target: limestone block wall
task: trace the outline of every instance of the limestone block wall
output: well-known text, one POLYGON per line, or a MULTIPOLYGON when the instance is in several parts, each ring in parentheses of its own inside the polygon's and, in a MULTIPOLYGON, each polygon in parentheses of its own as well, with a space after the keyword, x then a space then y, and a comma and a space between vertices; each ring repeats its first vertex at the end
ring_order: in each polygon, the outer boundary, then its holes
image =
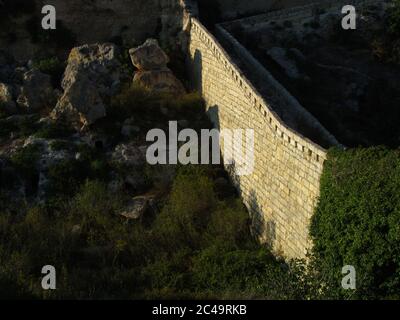
POLYGON ((246 78, 227 53, 214 37, 196 18, 191 18, 189 50, 191 63, 190 68, 194 83, 205 99, 208 112, 216 127, 220 129, 255 129, 255 167, 252 174, 245 176, 238 176, 232 171, 232 179, 251 215, 254 229, 260 240, 270 245, 275 252, 287 258, 304 257, 311 244, 308 234, 309 223, 319 195, 319 183, 326 154, 325 150, 286 126, 269 105, 246 78))

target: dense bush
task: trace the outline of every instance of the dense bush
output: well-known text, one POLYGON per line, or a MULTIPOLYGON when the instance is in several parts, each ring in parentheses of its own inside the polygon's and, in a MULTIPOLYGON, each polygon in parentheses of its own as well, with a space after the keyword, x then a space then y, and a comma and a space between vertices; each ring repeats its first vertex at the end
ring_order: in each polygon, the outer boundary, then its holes
POLYGON ((112 98, 111 105, 107 111, 107 115, 111 118, 119 120, 126 119, 136 114, 149 113, 154 112, 154 110, 157 106, 156 102, 158 98, 149 91, 144 88, 137 85, 127 85, 122 89, 120 93, 112 98))
POLYGON ((39 176, 37 169, 37 162, 39 159, 40 153, 41 151, 39 146, 35 145, 29 145, 14 154, 13 154, 10 160, 15 169, 17 170, 20 175, 24 176, 27 182, 28 192, 35 192, 39 176))
POLYGON ((321 276, 321 282, 326 283, 326 296, 338 298, 348 297, 349 293, 341 289, 342 267, 346 265, 352 265, 356 268, 357 276, 357 290, 351 293, 353 298, 400 298, 400 192, 400 152, 386 149, 381 146, 367 149, 354 149, 346 151, 335 149, 330 151, 321 180, 321 194, 318 206, 311 227, 311 234, 314 240, 315 267, 321 276))
POLYGON ((72 135, 74 131, 73 130, 69 125, 64 122, 58 121, 54 122, 50 122, 45 124, 35 132, 34 136, 38 138, 49 139, 62 138, 66 138, 72 135))
POLYGON ((393 6, 389 7, 386 13, 385 20, 384 29, 379 32, 379 33, 371 43, 372 50, 375 57, 382 61, 400 64, 400 0, 393 0, 393 6))
POLYGON ((0 138, 5 138, 9 137, 12 132, 15 137, 27 137, 31 135, 37 131, 40 127, 37 122, 39 118, 36 114, 28 117, 23 117, 20 119, 16 119, 12 117, 10 118, 5 118, 0 119, 0 138))
POLYGON ((197 168, 187 167, 180 170, 166 203, 151 225, 147 226, 138 221, 127 222, 116 214, 125 201, 124 195, 111 194, 104 183, 94 180, 84 183, 75 196, 64 201, 57 208, 45 206, 29 208, 21 207, 18 216, 6 210, 0 215, 0 297, 33 298, 200 298, 235 298, 239 297, 276 298, 299 297, 301 285, 289 266, 276 260, 268 251, 257 244, 249 234, 248 215, 239 201, 221 201, 217 199, 213 186, 212 173, 208 168, 197 168), (57 291, 45 292, 40 288, 40 269, 46 263, 57 267, 57 291))

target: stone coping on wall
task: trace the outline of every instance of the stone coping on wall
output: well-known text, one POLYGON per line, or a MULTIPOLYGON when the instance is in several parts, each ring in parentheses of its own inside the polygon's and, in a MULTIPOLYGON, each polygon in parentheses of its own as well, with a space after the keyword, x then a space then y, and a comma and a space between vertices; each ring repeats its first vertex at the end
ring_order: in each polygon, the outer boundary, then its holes
POLYGON ((309 160, 321 164, 327 159, 327 150, 292 129, 283 122, 279 116, 270 108, 268 104, 262 96, 252 84, 217 40, 202 24, 196 17, 191 17, 191 24, 192 32, 195 31, 212 52, 216 58, 224 67, 228 72, 234 81, 243 89, 243 93, 249 101, 249 105, 257 110, 266 122, 275 132, 277 137, 281 139, 288 144, 304 153, 309 160))
MULTIPOLYGON (((297 124, 295 119, 302 119, 303 122, 306 122, 307 127, 313 130, 315 135, 318 134, 319 138, 313 143, 317 143, 322 140, 331 145, 339 145, 339 143, 336 139, 309 111, 304 108, 294 96, 290 94, 286 88, 277 81, 274 77, 237 39, 220 25, 217 25, 216 30, 217 28, 218 35, 230 44, 241 58, 253 72, 258 74, 258 78, 270 88, 276 101, 274 104, 277 112, 281 114, 281 116, 277 115, 283 123, 299 134, 302 134, 296 128, 297 124)), ((269 103, 269 109, 273 109, 271 103, 269 103)))

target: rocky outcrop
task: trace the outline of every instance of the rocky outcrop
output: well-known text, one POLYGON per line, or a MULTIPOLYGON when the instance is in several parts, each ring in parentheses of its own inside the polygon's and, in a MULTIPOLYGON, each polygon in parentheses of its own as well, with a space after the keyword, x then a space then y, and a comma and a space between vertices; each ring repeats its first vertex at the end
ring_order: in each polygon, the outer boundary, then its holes
POLYGON ((11 86, 8 85, 4 83, 0 83, 0 113, 14 114, 17 111, 15 102, 13 100, 12 90, 11 86))
MULTIPOLYGON (((12 159, 18 153, 27 148, 32 148, 35 152, 35 156, 32 156, 32 162, 30 164, 37 173, 37 180, 33 181, 27 180, 25 176, 21 175, 12 165, 7 167, 9 172, 8 176, 12 183, 16 184, 18 190, 17 194, 14 195, 15 199, 24 199, 28 194, 35 196, 37 201, 44 201, 47 197, 50 190, 49 172, 49 168, 67 159, 72 159, 75 155, 71 148, 59 149, 54 147, 54 142, 59 142, 62 140, 59 140, 36 138, 32 136, 26 139, 20 139, 14 140, 9 144, 1 148, 0 153, 0 158, 12 159), (36 192, 30 194, 32 187, 36 192)), ((72 142, 64 141, 63 139, 63 143, 73 146, 72 142)))
MULTIPOLYGON (((53 5, 57 10, 58 25, 62 25, 65 32, 76 40, 77 46, 86 43, 104 42, 108 41, 119 42, 127 46, 134 46, 144 41, 149 37, 158 37, 164 45, 180 47, 180 41, 182 26, 184 0, 103 0, 93 1, 71 0, 29 0, 36 3, 36 14, 40 18, 40 9, 45 5, 53 5)), ((0 48, 4 48, 15 56, 18 61, 28 60, 33 54, 43 52, 41 43, 32 43, 32 30, 26 28, 27 21, 33 21, 34 13, 16 17, 10 16, 11 23, 8 28, 17 36, 17 41, 10 41, 7 27, 4 32, 0 32, 0 48)), ((40 28, 40 19, 36 18, 38 23, 37 27, 40 28)), ((47 46, 45 50, 54 50, 47 46)), ((60 54, 60 48, 56 48, 60 54)))
POLYGON ((133 65, 139 69, 135 74, 133 82, 150 90, 159 93, 171 94, 176 95, 180 95, 185 93, 185 89, 182 83, 178 80, 167 66, 169 59, 165 52, 159 47, 157 40, 153 39, 148 39, 144 44, 136 48, 134 48, 129 51, 133 65))
POLYGON ((106 101, 117 89, 120 81, 119 62, 117 58, 117 49, 115 45, 107 43, 105 44, 99 44, 85 45, 72 49, 68 59, 68 64, 62 82, 63 94, 52 113, 52 118, 56 119, 61 118, 65 118, 77 127, 87 126, 106 115, 106 101))
POLYGON ((151 197, 143 196, 139 196, 132 199, 131 200, 124 209, 119 212, 119 215, 124 217, 128 219, 135 220, 141 218, 145 213, 149 207, 150 204, 153 199, 151 197))
POLYGON ((129 51, 133 65, 140 70, 150 70, 165 69, 170 60, 167 55, 160 47, 157 40, 153 39, 148 39, 144 44, 136 48, 130 49, 129 51))
POLYGON ((132 166, 136 166, 145 164, 146 160, 146 154, 147 146, 138 147, 133 143, 128 143, 126 144, 120 144, 116 146, 111 156, 112 160, 119 163, 132 166))

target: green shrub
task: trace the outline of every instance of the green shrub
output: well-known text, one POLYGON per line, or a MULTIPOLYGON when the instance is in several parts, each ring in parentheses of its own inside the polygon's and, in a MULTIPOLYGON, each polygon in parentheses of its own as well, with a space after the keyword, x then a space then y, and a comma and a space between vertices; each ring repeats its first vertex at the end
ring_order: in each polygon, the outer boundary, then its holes
POLYGON ((382 61, 387 62, 393 63, 400 64, 400 0, 393 0, 393 6, 388 8, 385 18, 385 29, 380 32, 374 39, 371 44, 372 51, 375 57, 382 61))
POLYGON ((134 117, 139 125, 148 126, 149 122, 153 122, 152 127, 154 127, 154 114, 158 113, 157 122, 161 125, 168 124, 168 120, 185 119, 195 119, 204 117, 204 102, 199 94, 195 92, 186 94, 178 97, 166 94, 158 94, 136 84, 123 87, 119 94, 112 98, 110 106, 107 111, 107 118, 121 121, 131 117, 134 117), (166 109, 169 112, 165 115, 160 110, 161 107, 166 109))
POLYGON ((111 105, 107 111, 108 118, 109 117, 120 120, 126 119, 136 114, 141 113, 145 113, 154 112, 155 96, 151 94, 148 90, 140 86, 133 84, 124 87, 119 94, 112 98, 111 105))
POLYGON ((25 178, 26 178, 28 182, 33 188, 37 181, 38 177, 38 171, 36 167, 40 156, 40 150, 41 152, 40 146, 32 144, 24 148, 18 152, 12 155, 11 160, 10 158, 11 163, 18 172, 20 174, 25 178))
POLYGON ((108 164, 104 158, 99 156, 94 150, 89 149, 81 152, 81 156, 79 160, 75 159, 65 159, 51 166, 48 171, 48 178, 50 183, 48 192, 50 196, 71 196, 75 194, 83 183, 88 179, 92 179, 104 181, 108 179, 109 168, 108 164))
POLYGON ((266 248, 255 244, 252 248, 231 250, 222 242, 218 243, 201 251, 193 260, 193 286, 196 291, 207 292, 211 296, 217 296, 226 299, 306 299, 309 294, 309 288, 304 278, 304 263, 299 261, 286 264, 282 261, 277 260, 266 248))
POLYGON ((202 114, 205 110, 204 106, 204 102, 201 96, 196 92, 192 92, 179 97, 175 97, 166 95, 162 101, 163 105, 170 110, 176 114, 187 117, 193 117, 194 115, 198 115, 202 114))
POLYGON ((49 168, 48 173, 49 184, 50 183, 48 192, 50 196, 55 196, 59 195, 70 196, 76 193, 80 185, 84 182, 87 177, 87 168, 84 163, 74 159, 69 160, 64 160, 53 165, 49 168))
POLYGON ((52 77, 52 83, 54 87, 60 87, 61 80, 66 66, 65 62, 61 62, 57 57, 49 57, 51 58, 44 59, 34 62, 33 66, 42 72, 48 74, 52 77))
POLYGON ((204 173, 201 168, 195 167, 188 167, 182 169, 176 178, 172 187, 168 202, 157 218, 155 225, 156 232, 165 237, 165 245, 172 247, 183 245, 193 248, 198 248, 201 244, 203 234, 210 220, 210 215, 216 207, 217 201, 212 182, 204 173))
POLYGON ((66 141, 60 140, 55 140, 57 141, 52 141, 50 144, 50 148, 55 151, 68 150, 70 150, 72 148, 71 144, 66 141))
POLYGON ((74 131, 71 127, 64 123, 56 122, 52 122, 48 124, 46 124, 39 129, 34 135, 38 138, 48 139, 67 138, 71 135, 72 135, 74 131))
MULTIPOLYGON (((249 234, 247 213, 239 202, 235 203, 217 201, 214 191, 209 168, 191 167, 182 167, 179 172, 165 206, 152 225, 145 227, 138 222, 128 222, 115 214, 124 204, 124 196, 111 194, 103 181, 89 180, 82 184, 74 196, 66 199, 57 207, 20 208, 20 215, 0 213, 0 281, 5 287, 0 289, 0 295, 48 299, 159 298, 268 298, 272 299, 299 298, 302 286, 294 269, 278 261, 264 248, 258 245, 249 234), (44 294, 37 279, 44 261, 57 267, 58 279, 56 291, 44 294), (11 290, 7 295, 5 288, 11 290)), ((67 168, 62 174, 64 184, 76 183, 68 179, 75 171, 67 168)))
POLYGON ((31 135, 37 131, 40 126, 36 123, 39 117, 35 115, 33 116, 25 117, 21 119, 10 119, 6 118, 0 119, 0 137, 8 137, 12 132, 16 136, 25 138, 31 135))
POLYGON ((399 297, 400 275, 400 205, 400 154, 398 150, 391 150, 380 147, 365 149, 354 149, 346 151, 335 149, 330 151, 321 180, 321 194, 317 209, 313 218, 310 231, 314 241, 314 258, 323 282, 325 282, 328 296, 336 298, 342 298, 347 297, 349 293, 341 289, 342 267, 346 265, 352 265, 356 268, 357 276, 357 290, 351 293, 354 298, 378 298, 399 297))

